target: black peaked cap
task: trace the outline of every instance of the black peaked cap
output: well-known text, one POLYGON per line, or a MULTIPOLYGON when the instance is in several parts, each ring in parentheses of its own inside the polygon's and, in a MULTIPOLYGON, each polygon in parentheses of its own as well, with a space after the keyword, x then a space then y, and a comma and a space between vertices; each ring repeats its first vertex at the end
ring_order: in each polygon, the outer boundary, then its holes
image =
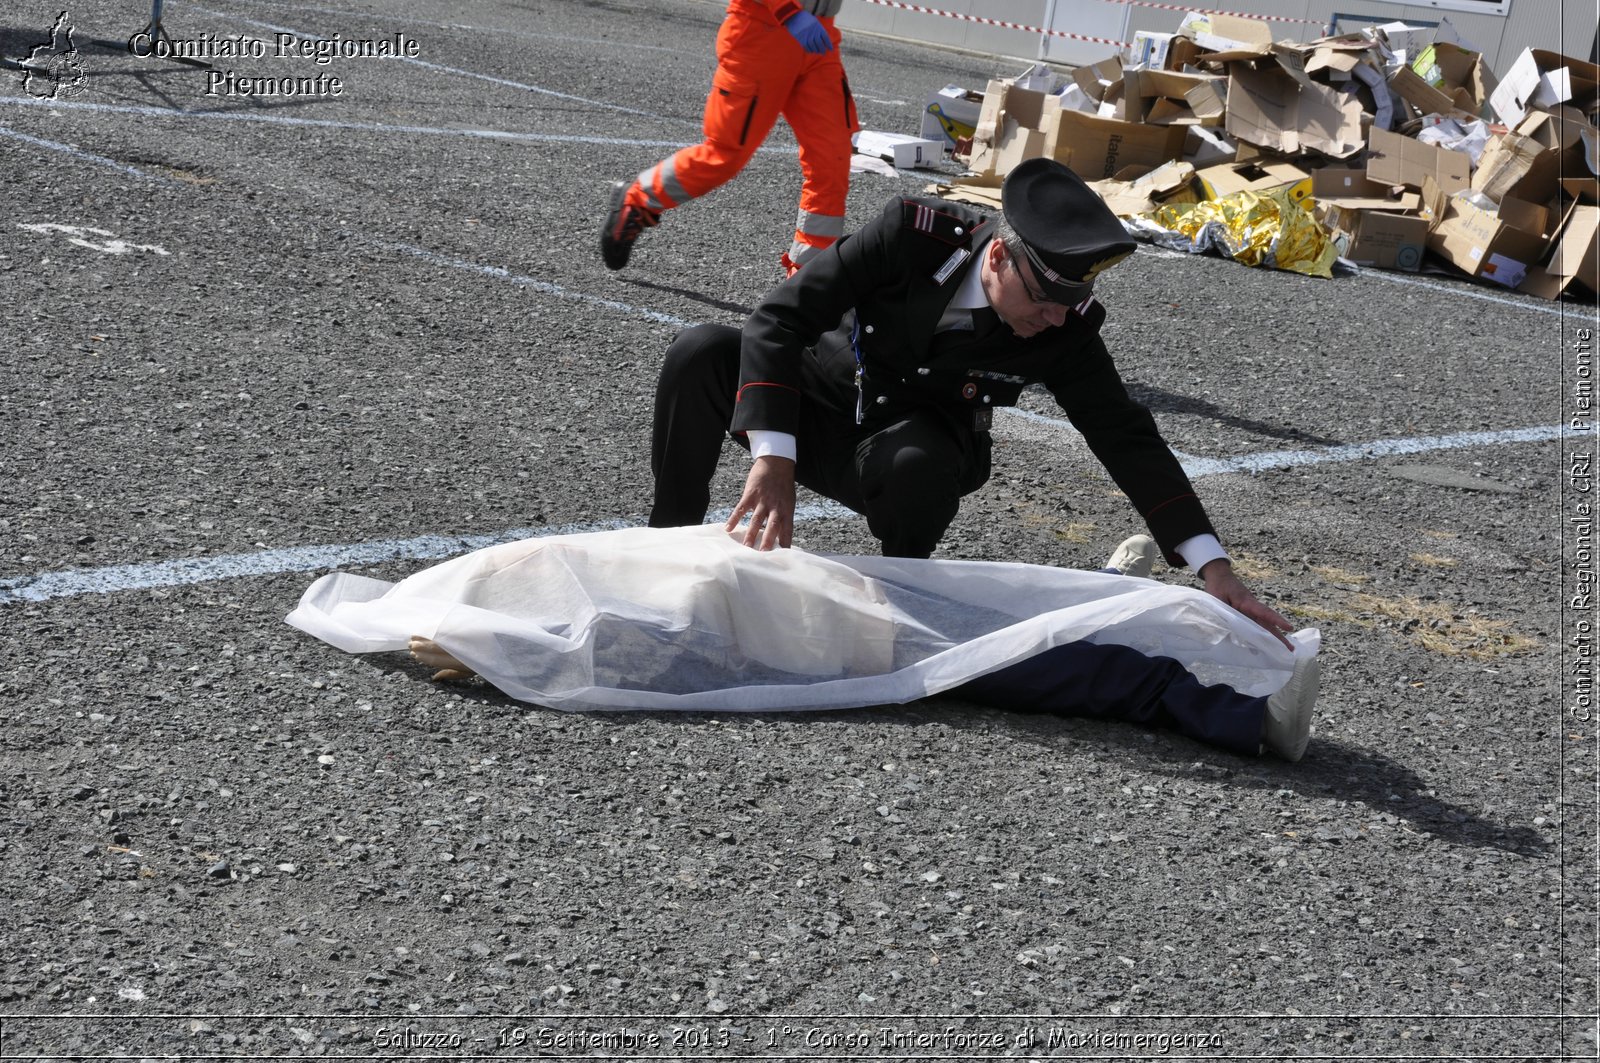
POLYGON ((1002 187, 1003 214, 1024 245, 1042 292, 1054 301, 1074 306, 1090 295, 1096 274, 1134 253, 1135 243, 1099 195, 1068 167, 1048 157, 1026 160, 1007 174, 1002 187))

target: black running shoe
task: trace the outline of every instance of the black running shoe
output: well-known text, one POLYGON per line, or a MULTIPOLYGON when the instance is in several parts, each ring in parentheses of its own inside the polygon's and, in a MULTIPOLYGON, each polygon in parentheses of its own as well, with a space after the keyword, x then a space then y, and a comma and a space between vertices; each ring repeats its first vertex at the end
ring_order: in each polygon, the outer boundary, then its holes
POLYGON ((600 239, 601 255, 606 266, 613 271, 622 269, 628 262, 634 244, 643 230, 659 223, 659 213, 628 205, 626 199, 629 183, 620 181, 614 183, 608 211, 600 239))

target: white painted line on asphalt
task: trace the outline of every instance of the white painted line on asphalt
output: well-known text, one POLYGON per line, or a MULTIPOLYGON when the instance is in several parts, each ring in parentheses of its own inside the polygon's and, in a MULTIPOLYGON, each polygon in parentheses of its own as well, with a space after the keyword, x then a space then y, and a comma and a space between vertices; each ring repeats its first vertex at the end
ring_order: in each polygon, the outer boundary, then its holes
POLYGON ((93 569, 49 572, 28 578, 0 581, 0 604, 42 601, 62 597, 187 585, 224 579, 261 576, 351 565, 370 565, 392 560, 423 560, 446 557, 521 538, 553 534, 596 531, 628 527, 628 522, 618 520, 548 529, 518 528, 501 534, 452 537, 431 535, 410 538, 341 545, 320 545, 269 550, 256 553, 187 558, 143 564, 116 565, 93 569))
MULTIPOLYGON (((227 579, 268 576, 286 573, 368 566, 390 561, 439 559, 522 539, 636 527, 638 523, 617 519, 544 528, 517 528, 490 535, 441 536, 433 535, 352 544, 318 545, 268 550, 254 553, 176 559, 169 561, 51 572, 0 581, 0 606, 70 597, 190 585, 227 579)), ((796 507, 796 522, 853 515, 847 508, 832 502, 796 507)), ((709 523, 725 523, 730 509, 708 515, 709 523)))
MULTIPOLYGON (((1341 445, 1321 449, 1264 452, 1233 458, 1204 458, 1170 448, 1190 478, 1330 463, 1350 462, 1370 458, 1526 442, 1540 442, 1581 434, 1563 426, 1539 426, 1519 429, 1471 432, 1341 445)), ((1041 424, 1076 435, 1081 435, 1069 421, 1016 407, 1001 408, 998 412, 1041 424)))
POLYGON ((540 33, 462 23, 442 22, 392 14, 296 3, 264 3, 259 0, 246 0, 260 6, 364 19, 381 24, 423 25, 442 29, 461 30, 508 38, 548 41, 561 41, 617 47, 679 55, 705 60, 708 68, 713 65, 713 58, 710 52, 692 52, 611 38, 599 39, 540 33))
POLYGON ((671 118, 652 112, 563 93, 537 86, 422 60, 418 58, 400 57, 402 61, 434 71, 472 78, 569 101, 580 102, 612 111, 664 121, 687 122, 691 120, 680 118, 671 118))
MULTIPOLYGON (((1530 296, 1526 301, 1493 294, 1469 287, 1466 282, 1459 284, 1446 284, 1426 281, 1396 272, 1366 267, 1349 267, 1355 276, 1376 278, 1399 284, 1426 288, 1443 294, 1461 296, 1495 303, 1537 313, 1565 316, 1569 311, 1559 306, 1536 300, 1530 296)), ((1192 252, 1179 251, 1141 242, 1136 249, 1139 254, 1155 258, 1191 258, 1192 252)))
MULTIPOLYGON (((663 116, 654 113, 569 94, 537 86, 467 70, 429 62, 416 58, 398 55, 389 58, 435 71, 472 78, 552 97, 643 117, 662 120, 663 116)), ((277 33, 288 34, 304 40, 323 41, 329 39, 309 32, 250 19, 240 15, 222 12, 196 5, 190 5, 193 10, 218 18, 229 19, 277 33)))
MULTIPOLYGON (((505 130, 457 129, 426 126, 349 122, 234 111, 190 111, 141 105, 114 105, 76 101, 40 100, 35 98, 0 95, 0 106, 11 105, 172 118, 242 122, 366 132, 453 136, 483 139, 565 144, 588 144, 615 147, 679 148, 687 146, 682 140, 648 140, 564 134, 546 134, 505 130)), ((762 147, 756 150, 764 154, 796 155, 796 147, 762 147)), ((125 168, 111 160, 103 160, 121 168, 125 168)), ((24 139, 34 140, 23 134, 15 134, 24 139)))
POLYGON ((46 222, 42 223, 17 223, 17 227, 23 230, 46 236, 53 234, 65 236, 69 243, 109 254, 121 255, 134 251, 143 251, 168 257, 170 253, 159 245, 130 243, 117 237, 110 231, 94 227, 69 225, 60 223, 46 222), (103 240, 84 239, 88 235, 110 238, 103 240))
MULTIPOLYGON (((592 38, 550 33, 538 33, 462 23, 443 22, 384 13, 380 16, 372 12, 304 4, 269 2, 262 0, 244 0, 257 6, 361 18, 382 23, 422 25, 444 29, 461 30, 501 37, 543 41, 557 41, 664 53, 702 60, 707 68, 714 66, 714 54, 710 48, 697 52, 639 43, 615 38, 592 38)), ((872 87, 853 86, 855 99, 888 106, 913 106, 915 101, 882 98, 870 94, 880 91, 872 87)), ((682 120, 698 122, 699 118, 682 120)))
POLYGON ((1524 301, 1475 290, 1464 283, 1452 285, 1426 281, 1386 270, 1358 267, 1356 272, 1358 276, 1378 278, 1393 283, 1426 288, 1437 292, 1491 302, 1527 311, 1566 317, 1571 311, 1559 305, 1536 301, 1524 301))
MULTIPOLYGON (((0 126, 0 136, 7 136, 49 150, 63 153, 79 159, 115 169, 146 180, 172 184, 182 183, 163 176, 152 174, 109 158, 91 153, 67 144, 33 136, 6 127, 0 126)), ((48 103, 54 101, 42 101, 48 103)))
POLYGON ((1186 473, 1193 478, 1232 473, 1253 472, 1334 462, 1349 462, 1367 459, 1447 450, 1555 440, 1567 435, 1576 436, 1580 434, 1558 425, 1508 430, 1468 432, 1437 436, 1374 441, 1367 443, 1341 445, 1317 450, 1267 452, 1226 459, 1187 457, 1182 460, 1186 473))
POLYGON ((1081 434, 1068 420, 1050 416, 1019 407, 1000 407, 996 412, 1006 416, 1014 416, 1075 434, 1081 434))
POLYGON ((648 320, 680 328, 690 327, 696 323, 668 314, 568 289, 554 283, 514 273, 505 268, 480 264, 406 244, 375 241, 376 246, 414 256, 444 266, 502 279, 555 297, 573 300, 642 317, 648 320))
MULTIPOLYGON (((525 538, 597 531, 637 526, 637 522, 611 520, 544 528, 517 528, 491 535, 449 536, 422 536, 409 539, 277 549, 255 553, 43 573, 0 580, 0 606, 58 598, 196 584, 218 580, 376 564, 396 560, 430 560, 525 538)), ((1281 451, 1224 459, 1186 459, 1185 466, 1192 477, 1356 460, 1440 450, 1553 440, 1565 434, 1564 426, 1555 426, 1378 441, 1309 451, 1281 451)), ((851 511, 835 502, 796 507, 795 522, 853 516, 851 511)), ((725 521, 732 510, 724 509, 707 517, 712 524, 725 521)))

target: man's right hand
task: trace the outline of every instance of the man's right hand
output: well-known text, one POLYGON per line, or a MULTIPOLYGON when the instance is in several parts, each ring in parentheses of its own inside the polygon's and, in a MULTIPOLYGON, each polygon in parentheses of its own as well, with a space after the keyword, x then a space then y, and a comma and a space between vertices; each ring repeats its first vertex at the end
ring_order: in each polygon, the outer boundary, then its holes
POLYGON ((742 540, 745 545, 762 550, 790 547, 792 540, 796 492, 795 481, 795 462, 787 458, 769 455, 755 459, 739 502, 732 511, 726 525, 728 531, 733 532, 744 518, 750 518, 742 540))

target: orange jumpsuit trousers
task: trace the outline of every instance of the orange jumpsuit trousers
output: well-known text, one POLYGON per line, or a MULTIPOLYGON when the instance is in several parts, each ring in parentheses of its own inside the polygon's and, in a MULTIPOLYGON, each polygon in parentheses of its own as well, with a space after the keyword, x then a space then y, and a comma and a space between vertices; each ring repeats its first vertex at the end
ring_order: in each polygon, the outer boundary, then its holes
POLYGON ((839 54, 840 35, 831 17, 820 18, 835 46, 823 55, 808 53, 764 4, 753 0, 731 0, 716 43, 717 66, 703 119, 704 142, 683 149, 640 173, 627 192, 627 204, 659 213, 706 194, 735 176, 758 149, 781 114, 787 120, 798 142, 803 182, 793 242, 782 260, 791 271, 843 235, 853 133, 859 128, 855 106, 839 54))

